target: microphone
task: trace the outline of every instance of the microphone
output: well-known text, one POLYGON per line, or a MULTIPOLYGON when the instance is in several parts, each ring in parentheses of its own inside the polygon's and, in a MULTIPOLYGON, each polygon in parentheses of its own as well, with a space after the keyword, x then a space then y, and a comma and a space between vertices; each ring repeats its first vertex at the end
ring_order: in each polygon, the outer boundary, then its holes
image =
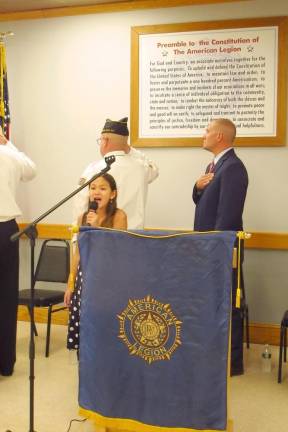
MULTIPOLYGON (((97 207, 98 209, 98 204, 96 200, 94 201, 90 201, 89 204, 88 212, 86 213, 89 213, 91 211, 96 213, 97 207)), ((85 223, 86 226, 91 226, 91 224, 89 223, 85 223)))

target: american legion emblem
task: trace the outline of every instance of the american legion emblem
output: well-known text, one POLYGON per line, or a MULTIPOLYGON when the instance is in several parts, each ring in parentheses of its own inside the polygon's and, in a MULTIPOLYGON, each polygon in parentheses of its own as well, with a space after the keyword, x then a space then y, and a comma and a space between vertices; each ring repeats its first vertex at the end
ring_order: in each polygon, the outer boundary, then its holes
POLYGON ((120 327, 119 338, 125 343, 129 350, 131 355, 136 355, 142 358, 150 364, 154 361, 161 360, 170 360, 171 356, 181 343, 181 328, 182 322, 174 315, 169 304, 163 304, 153 298, 149 295, 143 299, 129 300, 126 309, 118 316, 120 327))

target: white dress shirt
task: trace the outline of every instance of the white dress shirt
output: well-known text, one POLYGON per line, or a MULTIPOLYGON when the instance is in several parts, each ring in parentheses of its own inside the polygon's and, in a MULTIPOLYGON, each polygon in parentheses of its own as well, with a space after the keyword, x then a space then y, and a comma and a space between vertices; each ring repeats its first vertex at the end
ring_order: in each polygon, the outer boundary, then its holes
POLYGON ((230 147, 226 149, 221 152, 215 156, 213 160, 215 166, 219 160, 222 156, 233 148, 234 147, 230 147))
MULTIPOLYGON (((104 157, 114 155, 116 159, 108 173, 112 175, 115 179, 117 186, 118 193, 117 198, 117 207, 125 211, 127 215, 128 223, 128 229, 143 229, 144 225, 146 197, 147 197, 148 184, 157 178, 158 174, 158 167, 141 152, 131 147, 131 151, 127 154, 123 151, 114 151, 106 154, 104 157)), ((88 207, 89 195, 88 186, 74 197, 73 218, 73 224, 77 224, 78 217, 86 211, 88 207)), ((94 175, 102 170, 106 165, 104 158, 99 161, 92 162, 84 171, 79 182, 82 184, 90 179, 94 175)))
POLYGON ((36 168, 34 163, 24 153, 19 151, 9 140, 6 144, 0 144, 0 222, 3 222, 11 220, 21 215, 21 211, 16 202, 15 198, 17 186, 20 181, 30 181, 36 174, 36 168))

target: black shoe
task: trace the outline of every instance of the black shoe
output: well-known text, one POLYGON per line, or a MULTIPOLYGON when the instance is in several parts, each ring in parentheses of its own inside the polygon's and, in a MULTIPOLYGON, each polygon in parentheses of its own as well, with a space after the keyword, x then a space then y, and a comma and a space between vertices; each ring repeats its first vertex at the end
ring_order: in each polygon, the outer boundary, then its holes
POLYGON ((13 373, 14 368, 13 367, 11 368, 1 368, 0 371, 0 375, 5 376, 11 376, 13 373))
POLYGON ((244 372, 243 368, 238 368, 240 369, 231 369, 230 374, 231 378, 233 376, 237 376, 245 374, 244 373, 244 372))

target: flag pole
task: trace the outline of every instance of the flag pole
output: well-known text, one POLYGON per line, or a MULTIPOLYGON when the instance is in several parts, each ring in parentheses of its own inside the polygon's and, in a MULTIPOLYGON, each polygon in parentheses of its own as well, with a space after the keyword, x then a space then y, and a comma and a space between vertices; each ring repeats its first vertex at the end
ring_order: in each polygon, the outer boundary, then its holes
POLYGON ((0 42, 4 42, 5 38, 10 36, 14 36, 14 33, 11 31, 7 31, 5 32, 0 32, 0 42))

